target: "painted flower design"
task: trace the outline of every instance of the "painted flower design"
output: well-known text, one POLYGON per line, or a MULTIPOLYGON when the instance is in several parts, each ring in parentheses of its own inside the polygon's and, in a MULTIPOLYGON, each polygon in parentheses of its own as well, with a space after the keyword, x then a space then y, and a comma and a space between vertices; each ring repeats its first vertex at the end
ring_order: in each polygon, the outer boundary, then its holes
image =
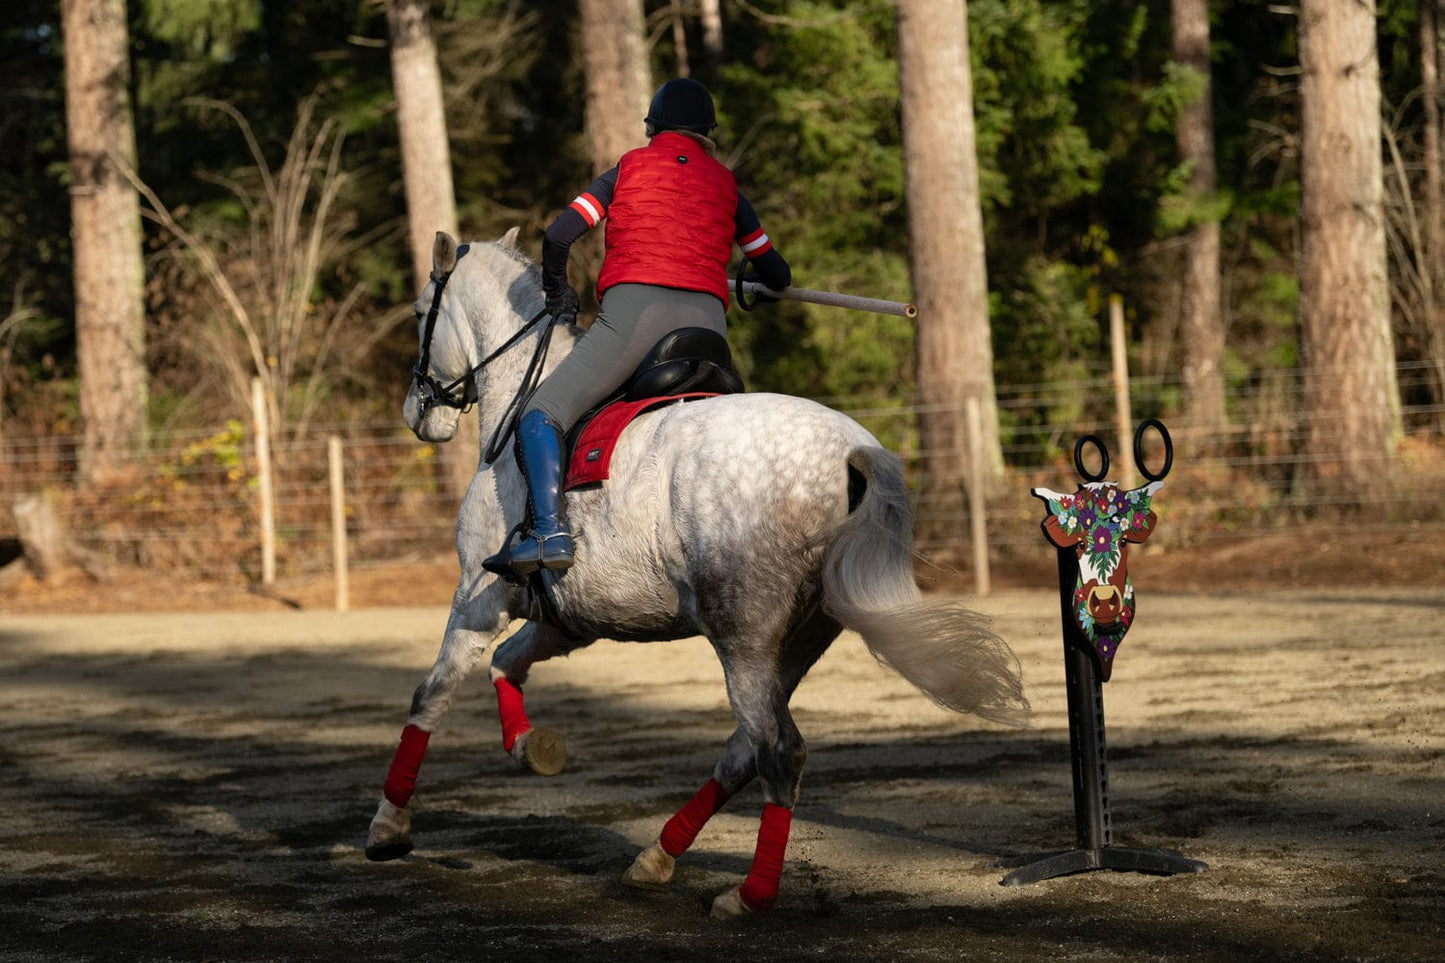
POLYGON ((1128 542, 1143 541, 1152 528, 1151 503, 1157 483, 1127 492, 1111 484, 1092 483, 1069 495, 1035 489, 1034 494, 1045 499, 1052 517, 1045 526, 1046 536, 1063 548, 1061 534, 1079 555, 1079 572, 1071 603, 1072 622, 1105 666, 1112 661, 1135 616, 1135 591, 1126 574, 1115 571, 1124 562, 1128 542), (1099 623, 1089 609, 1093 605, 1112 613, 1107 624, 1099 623), (1116 596, 1103 584, 1105 579, 1121 591, 1116 596))

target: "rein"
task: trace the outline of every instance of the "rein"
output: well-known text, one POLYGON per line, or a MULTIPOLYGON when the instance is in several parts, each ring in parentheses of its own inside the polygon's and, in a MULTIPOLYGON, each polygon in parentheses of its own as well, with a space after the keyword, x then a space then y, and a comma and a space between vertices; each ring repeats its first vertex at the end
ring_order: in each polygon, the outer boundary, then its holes
MULTIPOLYGON (((419 419, 424 418, 430 409, 439 406, 453 408, 465 414, 477 401, 474 379, 485 367, 512 347, 535 325, 549 314, 545 308, 537 313, 500 346, 460 377, 444 386, 430 374, 430 352, 442 295, 452 271, 439 276, 433 272, 430 279, 435 282, 434 294, 423 325, 421 354, 411 373, 420 390, 419 419), (466 386, 460 399, 452 393, 460 386, 466 386)), ((509 404, 486 449, 485 460, 489 465, 500 454, 512 432, 521 409, 540 381, 542 369, 555 325, 554 318, 547 324, 518 391, 509 404)))

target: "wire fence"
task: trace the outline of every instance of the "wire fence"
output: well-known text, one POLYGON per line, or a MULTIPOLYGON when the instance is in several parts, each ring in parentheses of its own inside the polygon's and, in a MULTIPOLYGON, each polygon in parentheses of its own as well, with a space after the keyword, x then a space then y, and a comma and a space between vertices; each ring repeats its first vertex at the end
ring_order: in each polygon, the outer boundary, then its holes
MULTIPOLYGON (((0 438, 0 496, 6 510, 33 494, 46 497, 75 546, 109 563, 210 577, 261 579, 262 556, 256 444, 249 421, 236 420, 212 430, 174 433, 129 456, 115 479, 97 487, 76 485, 78 437, 0 438)), ((1162 519, 1154 540, 1174 548, 1216 538, 1272 531, 1303 515, 1317 516, 1346 508, 1385 525, 1445 522, 1445 450, 1439 407, 1419 403, 1403 407, 1407 432, 1389 469, 1363 500, 1357 491, 1302 490, 1297 481, 1309 462, 1302 443, 1309 426, 1300 415, 1300 370, 1262 372, 1229 396, 1230 427, 1207 432, 1178 418, 1165 418, 1174 440, 1174 468, 1155 506, 1162 519)), ((341 437, 344 462, 344 516, 351 569, 445 554, 453 542, 459 497, 449 490, 437 447, 417 441, 399 420, 319 425, 304 439, 273 443, 276 572, 284 579, 331 572, 333 539, 327 439, 341 437)), ((1105 375, 1079 381, 1006 386, 997 391, 1007 477, 987 498, 986 527, 990 558, 1039 550, 1041 507, 1028 491, 1037 485, 1070 492, 1079 482, 1072 463, 1074 439, 1089 433, 1106 440, 1120 466, 1111 380, 1105 375)), ((920 552, 963 570, 969 567, 969 502, 944 485, 942 497, 919 496, 921 458, 915 427, 922 407, 894 399, 835 398, 821 401, 857 419, 901 454, 914 482, 920 552)), ((1179 387, 1168 379, 1132 378, 1133 419, 1157 416, 1179 387)), ((16 555, 18 534, 9 510, 0 512, 0 565, 16 555)), ((1426 372, 1407 366, 1399 371, 1403 396, 1414 397, 1426 372)), ((1157 437, 1146 450, 1146 462, 1159 467, 1157 437)), ((1352 439, 1340 436, 1342 453, 1349 453, 1352 439)))

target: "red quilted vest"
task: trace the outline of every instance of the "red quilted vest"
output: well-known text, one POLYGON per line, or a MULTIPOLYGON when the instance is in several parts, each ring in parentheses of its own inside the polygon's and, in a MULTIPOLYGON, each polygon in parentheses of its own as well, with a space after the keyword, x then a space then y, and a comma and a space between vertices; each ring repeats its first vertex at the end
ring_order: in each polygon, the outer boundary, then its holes
POLYGON ((607 213, 605 256, 597 285, 599 298, 614 283, 642 283, 714 294, 727 306, 728 288, 727 266, 736 232, 737 187, 732 172, 715 160, 694 140, 672 131, 657 134, 647 146, 627 152, 619 162, 616 189, 607 213))

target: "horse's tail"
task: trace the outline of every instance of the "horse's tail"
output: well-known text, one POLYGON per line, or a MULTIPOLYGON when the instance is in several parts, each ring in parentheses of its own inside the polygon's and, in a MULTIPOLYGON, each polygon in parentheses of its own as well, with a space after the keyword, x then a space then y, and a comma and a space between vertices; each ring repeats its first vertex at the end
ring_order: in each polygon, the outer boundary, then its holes
POLYGON ((1025 725, 1030 704, 1023 692, 1019 663, 1007 644, 990 630, 988 618, 956 602, 925 599, 917 587, 913 573, 912 514, 900 461, 881 447, 859 447, 849 453, 850 502, 856 500, 856 507, 834 532, 823 566, 822 608, 844 626, 859 633, 876 659, 893 669, 943 707, 1011 725, 1025 725), (855 494, 859 481, 865 487, 860 498, 855 494))

